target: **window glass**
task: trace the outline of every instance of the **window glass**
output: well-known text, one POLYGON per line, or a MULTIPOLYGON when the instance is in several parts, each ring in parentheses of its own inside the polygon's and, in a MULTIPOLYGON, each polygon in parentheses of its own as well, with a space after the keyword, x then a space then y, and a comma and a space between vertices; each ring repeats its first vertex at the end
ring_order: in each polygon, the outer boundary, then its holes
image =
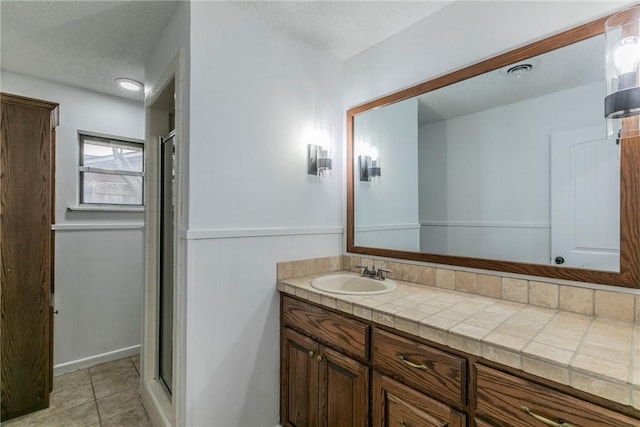
POLYGON ((144 147, 143 143, 124 141, 113 138, 103 138, 80 134, 80 164, 79 168, 80 204, 136 205, 143 205, 144 177, 144 147))

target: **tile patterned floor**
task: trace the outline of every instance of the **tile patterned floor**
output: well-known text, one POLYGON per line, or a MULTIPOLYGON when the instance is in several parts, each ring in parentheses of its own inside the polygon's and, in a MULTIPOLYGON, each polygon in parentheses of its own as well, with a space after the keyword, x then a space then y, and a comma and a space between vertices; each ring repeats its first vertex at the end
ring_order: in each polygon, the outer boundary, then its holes
POLYGON ((2 427, 24 427, 28 426, 61 427, 150 427, 151 424, 141 403, 139 395, 139 355, 54 377, 54 386, 50 398, 49 408, 2 423, 2 427))

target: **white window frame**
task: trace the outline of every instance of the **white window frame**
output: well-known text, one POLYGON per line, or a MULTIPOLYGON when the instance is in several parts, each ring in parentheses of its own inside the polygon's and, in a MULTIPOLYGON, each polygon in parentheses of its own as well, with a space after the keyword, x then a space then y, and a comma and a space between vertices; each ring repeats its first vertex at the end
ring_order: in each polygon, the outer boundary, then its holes
POLYGON ((144 209, 144 203, 146 188, 145 171, 146 145, 144 140, 131 138, 98 133, 94 132, 78 130, 78 146, 79 150, 78 163, 78 206, 70 210, 100 210, 101 208, 112 210, 140 210, 144 209), (95 203, 86 203, 83 199, 84 191, 83 174, 84 172, 140 177, 142 181, 142 204, 95 203), (130 146, 142 149, 142 153, 143 159, 141 172, 106 169, 84 166, 84 147, 85 139, 98 140, 103 143, 130 146))

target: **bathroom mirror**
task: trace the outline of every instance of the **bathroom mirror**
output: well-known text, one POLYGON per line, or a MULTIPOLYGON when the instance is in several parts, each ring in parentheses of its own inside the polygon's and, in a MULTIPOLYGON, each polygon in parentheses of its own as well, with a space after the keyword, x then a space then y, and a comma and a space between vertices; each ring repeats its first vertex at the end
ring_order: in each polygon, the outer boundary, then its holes
POLYGON ((640 139, 606 140, 606 124, 602 114, 605 93, 603 25, 605 18, 349 110, 347 114, 348 146, 348 252, 630 287, 640 287, 639 213, 640 139))

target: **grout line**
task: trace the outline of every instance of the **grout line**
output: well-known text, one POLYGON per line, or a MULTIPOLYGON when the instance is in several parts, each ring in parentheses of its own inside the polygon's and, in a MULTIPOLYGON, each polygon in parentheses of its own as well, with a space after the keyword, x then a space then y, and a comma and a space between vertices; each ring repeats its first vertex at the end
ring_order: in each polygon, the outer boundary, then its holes
POLYGON ((139 378, 140 376, 140 372, 136 365, 133 361, 133 357, 129 357, 129 359, 137 373, 138 373, 139 378))
POLYGON ((98 414, 99 425, 102 426, 102 420, 99 408, 98 409, 97 401, 93 379, 93 375, 90 370, 90 368, 86 368, 89 374, 92 388, 93 400, 96 408, 97 416, 98 414))

